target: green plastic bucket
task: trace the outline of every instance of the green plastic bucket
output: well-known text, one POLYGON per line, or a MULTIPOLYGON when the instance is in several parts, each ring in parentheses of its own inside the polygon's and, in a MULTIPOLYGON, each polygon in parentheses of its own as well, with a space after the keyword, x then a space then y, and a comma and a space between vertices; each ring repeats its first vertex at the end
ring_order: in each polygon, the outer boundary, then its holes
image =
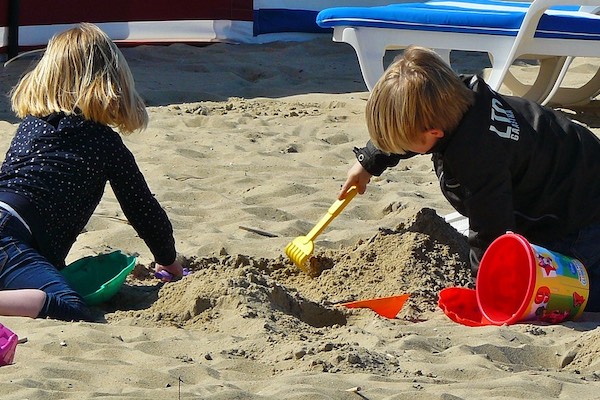
POLYGON ((88 256, 80 259, 70 264, 61 271, 66 280, 73 289, 80 294, 88 305, 96 305, 107 301, 113 297, 120 289, 126 280, 128 274, 134 269, 136 261, 136 257, 127 255, 119 251, 93 256, 88 256))

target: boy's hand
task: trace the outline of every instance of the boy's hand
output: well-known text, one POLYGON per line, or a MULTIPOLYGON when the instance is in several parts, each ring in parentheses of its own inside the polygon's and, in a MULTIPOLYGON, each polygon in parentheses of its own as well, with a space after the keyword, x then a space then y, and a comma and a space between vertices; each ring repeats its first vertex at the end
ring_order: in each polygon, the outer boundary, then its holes
POLYGON ((343 200, 348 190, 352 186, 356 186, 358 193, 363 195, 366 190, 368 182, 369 183, 372 176, 369 172, 365 170, 361 164, 357 161, 348 171, 347 178, 340 191, 338 195, 338 199, 343 200))
MULTIPOLYGON (((164 281, 169 281, 173 279, 173 278, 178 279, 183 277, 184 271, 183 267, 179 261, 175 260, 172 264, 165 266, 158 264, 155 265, 155 272, 158 273, 161 271, 167 271, 171 276, 170 280, 167 274, 165 278, 160 279, 164 281)), ((162 276, 161 274, 156 276, 162 276)))

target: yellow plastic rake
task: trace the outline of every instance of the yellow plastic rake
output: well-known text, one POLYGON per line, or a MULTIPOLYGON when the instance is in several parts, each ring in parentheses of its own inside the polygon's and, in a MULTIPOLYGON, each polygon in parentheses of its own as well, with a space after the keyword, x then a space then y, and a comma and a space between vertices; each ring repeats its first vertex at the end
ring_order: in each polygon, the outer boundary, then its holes
POLYGON ((296 238, 285 247, 285 252, 290 259, 302 270, 306 273, 310 275, 307 262, 314 250, 314 240, 345 207, 355 196, 357 194, 357 190, 355 186, 352 186, 347 192, 345 198, 342 200, 337 200, 328 210, 328 211, 306 236, 300 236, 296 238))

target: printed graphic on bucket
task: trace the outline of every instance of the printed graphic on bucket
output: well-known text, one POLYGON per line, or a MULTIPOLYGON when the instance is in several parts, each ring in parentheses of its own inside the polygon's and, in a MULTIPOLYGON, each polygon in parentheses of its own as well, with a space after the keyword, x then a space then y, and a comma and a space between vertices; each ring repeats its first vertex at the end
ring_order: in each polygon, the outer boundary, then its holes
POLYGON ((559 323, 565 320, 574 320, 582 313, 587 302, 587 296, 589 292, 587 274, 584 266, 580 261, 548 250, 536 245, 532 244, 536 261, 536 277, 533 301, 524 319, 535 319, 551 323, 559 323))

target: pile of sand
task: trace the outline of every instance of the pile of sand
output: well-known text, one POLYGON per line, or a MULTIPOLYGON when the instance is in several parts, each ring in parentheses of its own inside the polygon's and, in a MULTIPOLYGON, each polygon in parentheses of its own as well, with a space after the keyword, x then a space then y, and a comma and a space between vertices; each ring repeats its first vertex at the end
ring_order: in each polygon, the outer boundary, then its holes
MULTIPOLYGON (((157 293, 158 299, 146 310, 130 312, 118 311, 107 316, 110 320, 118 320, 126 316, 162 324, 166 322, 188 328, 196 328, 212 319, 210 315, 234 304, 240 304, 240 315, 268 317, 281 312, 315 327, 340 323, 340 317, 331 317, 344 311, 335 304, 356 300, 390 296, 406 293, 412 294, 399 317, 407 319, 421 319, 423 314, 436 308, 438 294, 441 289, 452 286, 471 286, 473 282, 468 264, 468 246, 465 238, 449 225, 431 209, 424 208, 406 223, 394 229, 383 229, 368 240, 359 242, 353 247, 319 251, 313 256, 322 271, 317 277, 309 277, 282 255, 274 260, 242 255, 187 259, 186 264, 193 273, 176 283, 163 286, 157 293), (323 314, 328 316, 322 317, 311 314, 323 314)), ((137 278, 144 278, 152 268, 138 265, 137 278)), ((124 304, 124 299, 116 298, 113 304, 124 304)))
MULTIPOLYGON (((208 258, 189 258, 186 262, 192 273, 178 282, 162 285, 151 279, 151 266, 139 265, 127 285, 108 306, 119 308, 104 315, 113 324, 123 323, 150 327, 173 326, 210 332, 231 331, 233 327, 246 327, 244 333, 240 333, 243 342, 253 336, 250 348, 236 347, 236 352, 242 351, 254 358, 271 360, 278 349, 285 353, 278 358, 285 361, 290 352, 282 337, 304 335, 309 341, 323 335, 323 330, 353 326, 349 322, 353 315, 369 313, 370 319, 376 316, 369 310, 350 310, 338 304, 349 301, 389 296, 406 293, 411 295, 398 317, 414 321, 426 319, 437 306, 437 294, 443 287, 472 285, 466 240, 431 209, 423 208, 406 223, 394 229, 383 229, 368 240, 359 242, 352 247, 320 251, 314 256, 322 270, 317 277, 309 277, 286 258, 266 259, 243 255, 230 255, 208 258), (266 352, 261 348, 256 349, 256 335, 264 335, 266 343, 271 343, 272 351, 266 352)), ((362 347, 359 357, 367 370, 386 373, 396 370, 394 364, 385 363, 386 355, 367 355, 368 350, 362 347)), ((320 343, 325 349, 342 351, 359 350, 346 343, 320 343)), ((348 354, 339 357, 348 359, 348 354)))

